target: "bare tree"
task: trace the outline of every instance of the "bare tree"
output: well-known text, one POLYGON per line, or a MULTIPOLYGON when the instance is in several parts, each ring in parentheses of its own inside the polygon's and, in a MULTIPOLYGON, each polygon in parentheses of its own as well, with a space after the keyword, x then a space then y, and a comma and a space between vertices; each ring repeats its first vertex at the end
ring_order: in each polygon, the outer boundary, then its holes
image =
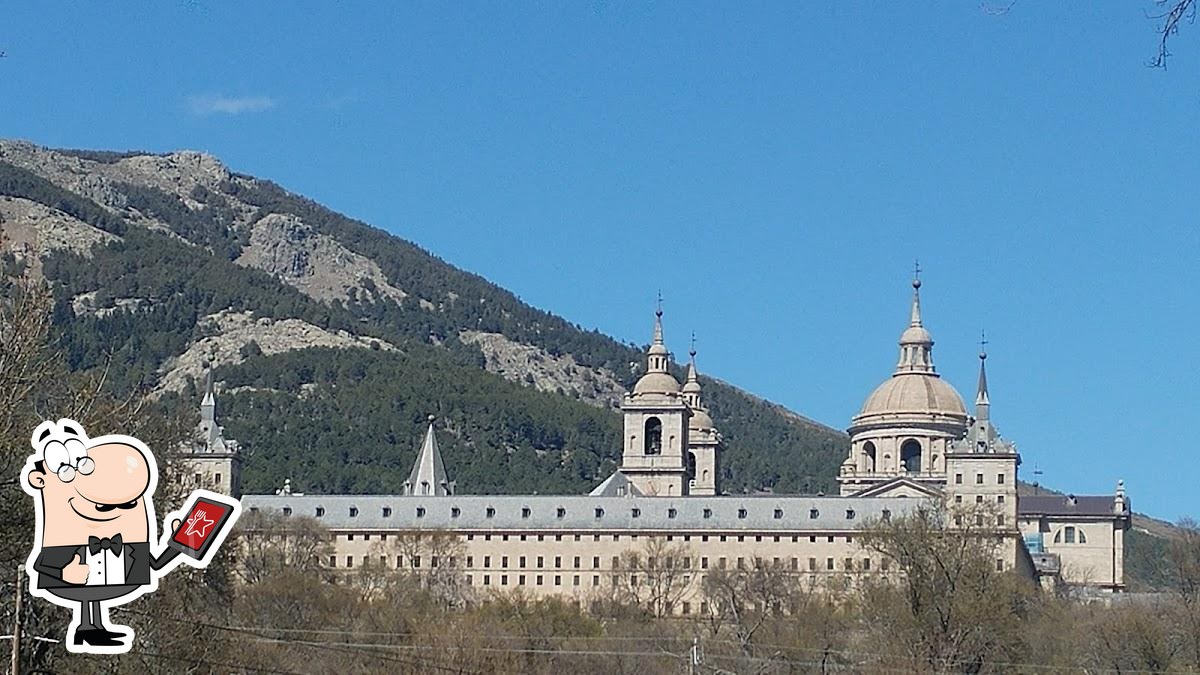
POLYGON ((614 590, 619 602, 644 608, 654 617, 663 617, 672 615, 692 584, 692 552, 690 547, 678 542, 672 542, 661 536, 650 536, 641 548, 624 551, 619 559, 619 571, 614 571, 614 590))
POLYGON ((1014 533, 985 526, 995 522, 995 515, 987 505, 956 508, 936 502, 903 517, 869 523, 863 530, 862 545, 893 563, 899 578, 864 579, 861 599, 876 615, 870 626, 878 643, 889 647, 888 651, 909 660, 899 667, 945 671, 980 672, 994 668, 991 664, 1013 660, 1021 653, 1022 623, 1037 587, 1010 571, 998 571, 997 563, 1009 548, 1017 546, 1014 533))
POLYGON ((1151 18, 1161 22, 1158 29, 1160 37, 1157 55, 1150 62, 1151 67, 1166 68, 1168 59, 1171 55, 1168 46, 1170 39, 1176 35, 1182 22, 1193 23, 1196 17, 1197 9, 1197 0, 1156 0, 1156 5, 1160 8, 1159 12, 1151 14, 1151 18))

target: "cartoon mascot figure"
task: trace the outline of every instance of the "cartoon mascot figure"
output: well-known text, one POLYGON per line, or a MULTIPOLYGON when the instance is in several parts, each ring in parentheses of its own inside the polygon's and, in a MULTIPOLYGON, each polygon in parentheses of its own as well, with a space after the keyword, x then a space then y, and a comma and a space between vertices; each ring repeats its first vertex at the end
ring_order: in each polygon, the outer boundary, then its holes
POLYGON ((31 594, 75 611, 64 644, 69 651, 103 654, 128 652, 133 636, 131 629, 109 623, 108 610, 156 589, 158 579, 182 560, 195 567, 206 567, 240 513, 240 504, 230 497, 203 490, 193 492, 185 509, 168 515, 160 538, 153 498, 159 478, 155 457, 140 440, 120 434, 89 439, 80 423, 67 419, 39 424, 31 436, 32 453, 22 473, 22 487, 33 497, 36 514, 34 545, 26 564, 31 594))

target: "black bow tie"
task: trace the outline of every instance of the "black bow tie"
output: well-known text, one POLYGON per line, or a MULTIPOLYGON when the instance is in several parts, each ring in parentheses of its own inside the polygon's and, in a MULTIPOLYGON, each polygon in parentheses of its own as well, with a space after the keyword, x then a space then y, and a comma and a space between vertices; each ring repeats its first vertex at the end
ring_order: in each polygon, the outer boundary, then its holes
POLYGON ((98 538, 94 536, 89 536, 88 545, 89 554, 95 555, 102 550, 108 550, 115 556, 119 556, 123 553, 122 540, 122 536, 118 534, 110 538, 98 538))

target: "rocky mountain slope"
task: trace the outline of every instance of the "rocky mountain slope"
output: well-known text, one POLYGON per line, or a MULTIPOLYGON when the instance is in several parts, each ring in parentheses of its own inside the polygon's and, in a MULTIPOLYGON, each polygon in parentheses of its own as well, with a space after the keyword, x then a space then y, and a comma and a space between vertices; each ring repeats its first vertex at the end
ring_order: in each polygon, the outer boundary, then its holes
MULTIPOLYGON (((637 375, 628 364, 644 362, 643 351, 534 308, 476 275, 455 268, 408 242, 324 208, 269 182, 233 172, 209 155, 191 152, 164 154, 54 150, 19 141, 0 141, 0 214, 5 252, 54 283, 57 329, 72 367, 81 370, 108 367, 111 381, 121 390, 151 390, 168 411, 194 408, 205 368, 214 368, 226 426, 254 453, 247 463, 247 488, 271 490, 289 476, 299 489, 393 491, 403 479, 424 415, 437 412, 446 433, 446 452, 461 488, 472 491, 583 491, 615 466, 619 452, 619 417, 613 409, 637 375)), ((829 491, 846 442, 843 434, 720 382, 704 377, 706 399, 727 441, 727 487, 734 491, 829 491)))

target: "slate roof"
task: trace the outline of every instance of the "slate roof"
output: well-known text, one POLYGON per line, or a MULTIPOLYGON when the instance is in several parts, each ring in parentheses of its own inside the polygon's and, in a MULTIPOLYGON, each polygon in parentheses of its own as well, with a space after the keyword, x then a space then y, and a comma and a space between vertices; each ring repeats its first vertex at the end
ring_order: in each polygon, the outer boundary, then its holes
POLYGON ((1018 501, 1018 514, 1024 516, 1038 516, 1042 515, 1061 516, 1114 517, 1114 497, 1110 496, 1035 495, 1032 496, 1021 496, 1018 501))
POLYGON ((878 498, 785 496, 655 497, 529 496, 450 496, 442 497, 371 495, 246 495, 240 501, 249 510, 276 511, 315 518, 330 530, 377 530, 438 529, 485 531, 578 531, 582 530, 697 531, 829 532, 857 530, 867 520, 882 518, 885 510, 898 517, 913 510, 925 500, 899 497, 878 498))

